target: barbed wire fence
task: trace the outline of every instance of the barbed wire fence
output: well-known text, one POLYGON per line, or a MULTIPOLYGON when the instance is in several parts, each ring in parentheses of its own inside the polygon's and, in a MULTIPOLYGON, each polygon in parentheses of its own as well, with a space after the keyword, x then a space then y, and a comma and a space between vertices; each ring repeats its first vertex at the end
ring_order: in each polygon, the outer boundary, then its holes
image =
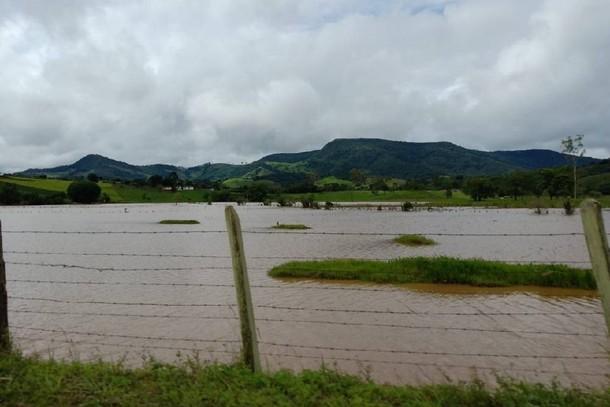
MULTIPOLYGON (((423 349, 334 346, 269 340, 256 329, 256 323, 304 324, 318 326, 338 326, 452 332, 540 335, 563 337, 606 337, 603 333, 538 329, 508 329, 500 327, 450 326, 436 326, 433 318, 442 316, 469 317, 493 316, 524 317, 539 315, 559 317, 574 315, 582 316, 603 314, 610 328, 610 274, 607 238, 599 205, 592 202, 584 202, 582 210, 584 233, 428 233, 424 231, 415 234, 452 237, 550 237, 585 236, 604 312, 595 310, 575 311, 565 310, 543 311, 421 311, 410 309, 402 310, 282 305, 252 301, 250 289, 287 290, 286 285, 249 283, 242 236, 264 234, 287 235, 396 237, 399 233, 240 230, 239 219, 232 208, 227 208, 227 230, 142 231, 16 230, 3 230, 0 222, 0 348, 9 349, 11 340, 29 340, 33 335, 60 334, 63 338, 53 338, 53 342, 147 350, 187 351, 226 354, 240 359, 256 372, 262 370, 260 356, 326 361, 334 361, 444 368, 471 368, 494 371, 496 367, 474 363, 482 357, 497 360, 516 360, 563 361, 567 360, 604 361, 609 358, 606 352, 584 354, 558 353, 528 354, 501 352, 434 351, 423 349), (43 251, 33 250, 2 250, 2 235, 119 235, 228 234, 232 255, 215 255, 160 253, 43 251), (91 330, 75 330, 44 326, 9 324, 9 312, 16 315, 116 318, 154 320, 183 320, 226 321, 240 325, 240 338, 207 338, 186 336, 113 333, 91 330), (7 295, 8 282, 15 284, 104 287, 123 286, 158 287, 231 288, 236 289, 236 302, 186 302, 101 300, 82 298, 65 298, 46 295, 7 295), (234 283, 163 282, 142 280, 132 281, 79 280, 46 278, 6 278, 6 265, 17 268, 26 267, 42 270, 66 269, 87 271, 133 273, 140 276, 150 272, 194 272, 234 270, 234 283), (5 260, 4 254, 23 256, 100 256, 118 258, 231 259, 233 266, 147 267, 105 267, 49 261, 44 262, 5 260), (428 322, 406 323, 387 321, 347 321, 336 318, 337 314, 378 316, 383 317, 419 316, 428 322), (9 301, 13 304, 57 304, 69 307, 58 309, 8 307, 9 301), (214 309, 223 311, 218 316, 203 313, 181 314, 181 309, 197 310, 214 309), (433 357, 442 361, 403 360, 396 359, 397 354, 417 357, 433 357), (278 312, 281 317, 255 317, 256 310, 278 312), (466 358, 469 362, 461 364, 445 361, 445 357, 466 358), (308 317, 291 317, 298 312, 305 312, 308 317), (314 314, 327 314, 331 317, 314 318, 314 314), (266 349, 259 353, 259 344, 266 349), (355 357, 360 354, 377 356, 355 357), (121 311, 113 310, 115 306, 121 307, 121 311), (224 348, 210 347, 221 344, 224 348), (323 351, 323 355, 310 353, 323 351)), ((298 290, 399 292, 401 288, 309 285, 298 284, 298 290)), ((313 260, 334 259, 338 257, 252 256, 248 259, 275 260, 313 260)), ((506 370, 532 373, 561 374, 559 370, 505 366, 506 370)), ((585 264, 590 262, 569 260, 543 263, 585 264)), ((602 376, 599 372, 584 372, 579 375, 602 376)), ((535 263, 535 261, 509 260, 514 263, 535 263)))

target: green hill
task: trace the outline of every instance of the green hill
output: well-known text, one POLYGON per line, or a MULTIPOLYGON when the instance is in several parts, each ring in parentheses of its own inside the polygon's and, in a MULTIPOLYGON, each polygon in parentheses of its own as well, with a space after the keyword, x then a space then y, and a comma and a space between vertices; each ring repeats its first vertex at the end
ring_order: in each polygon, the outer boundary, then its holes
MULTIPOLYGON (((138 166, 96 155, 88 155, 72 164, 46 169, 29 169, 17 175, 30 177, 44 175, 54 178, 74 178, 83 177, 92 172, 106 179, 119 178, 129 180, 146 178, 156 174, 163 176, 175 171, 182 179, 199 180, 225 180, 230 178, 267 179, 281 183, 296 182, 303 179, 309 174, 325 177, 349 178, 350 171, 355 168, 371 176, 420 179, 446 175, 496 175, 518 170, 526 170, 567 165, 565 157, 560 153, 549 150, 529 150, 489 152, 469 149, 447 142, 416 143, 374 139, 336 139, 319 150, 305 152, 273 154, 251 163, 243 165, 209 163, 189 168, 161 164, 138 166)), ((589 164, 599 161, 592 158, 583 157, 580 164, 589 164)))

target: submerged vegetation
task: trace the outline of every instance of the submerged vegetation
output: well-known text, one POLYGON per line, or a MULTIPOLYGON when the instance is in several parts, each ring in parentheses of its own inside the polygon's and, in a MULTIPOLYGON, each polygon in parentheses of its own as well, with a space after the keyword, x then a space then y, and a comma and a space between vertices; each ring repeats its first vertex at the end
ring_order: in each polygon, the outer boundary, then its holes
POLYGON ((162 224, 181 225, 186 225, 199 224, 200 222, 196 220, 183 220, 170 219, 166 220, 163 220, 158 223, 162 224))
POLYGON ((317 405, 322 406, 394 406, 403 405, 426 406, 509 406, 530 405, 567 406, 610 405, 610 391, 563 388, 556 384, 549 386, 504 380, 493 390, 476 381, 469 383, 445 385, 405 386, 380 385, 324 368, 317 371, 307 371, 297 374, 286 371, 256 374, 239 365, 202 365, 193 360, 186 361, 177 366, 153 362, 140 369, 126 369, 120 365, 101 362, 86 363, 74 362, 44 361, 13 354, 2 354, 0 358, 0 404, 8 406, 68 406, 84 405, 107 406, 234 406, 242 405, 261 406, 317 405))
POLYGON ((276 225, 272 226, 273 229, 294 230, 304 230, 309 229, 311 228, 307 226, 302 224, 283 224, 277 223, 276 225))
POLYGON ((268 272, 271 277, 289 277, 340 280, 356 280, 388 284, 423 283, 460 284, 491 287, 514 286, 534 286, 591 289, 596 287, 592 273, 588 270, 569 267, 564 265, 544 264, 509 264, 504 262, 475 259, 462 259, 447 257, 412 257, 386 261, 341 259, 318 261, 293 261, 275 267, 268 272))
POLYGON ((421 235, 413 234, 408 235, 403 235, 395 238, 393 242, 407 246, 420 246, 435 245, 436 241, 421 235))

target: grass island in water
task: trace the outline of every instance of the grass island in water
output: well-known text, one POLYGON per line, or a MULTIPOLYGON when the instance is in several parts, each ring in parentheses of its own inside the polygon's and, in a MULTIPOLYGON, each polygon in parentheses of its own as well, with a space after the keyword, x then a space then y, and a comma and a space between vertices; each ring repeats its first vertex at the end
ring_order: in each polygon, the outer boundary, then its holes
POLYGON ((410 235, 403 235, 395 238, 394 241, 396 243, 407 246, 422 246, 435 245, 436 241, 421 235, 412 234, 410 235))
POLYGON ((586 289, 595 289, 596 285, 591 271, 557 264, 511 264, 502 262, 477 259, 462 259, 447 257, 410 257, 385 261, 373 260, 338 259, 318 261, 293 261, 275 267, 268 272, 271 277, 287 277, 338 280, 358 280, 368 282, 391 284, 422 283, 455 284, 490 287, 523 286, 533 286, 586 289))
POLYGON ((170 219, 166 220, 163 220, 158 223, 162 224, 181 225, 185 225, 200 224, 200 222, 196 220, 183 220, 170 219))
POLYGON ((307 226, 302 224, 283 224, 277 223, 276 225, 272 226, 273 229, 292 230, 306 230, 311 228, 307 226))

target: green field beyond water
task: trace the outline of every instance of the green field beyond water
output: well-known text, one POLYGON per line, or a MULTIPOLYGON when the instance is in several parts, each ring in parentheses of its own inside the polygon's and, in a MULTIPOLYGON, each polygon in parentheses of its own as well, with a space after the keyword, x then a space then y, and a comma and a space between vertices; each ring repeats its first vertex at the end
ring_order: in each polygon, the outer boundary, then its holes
POLYGON ((357 280, 369 282, 389 284, 424 283, 457 284, 491 287, 522 286, 533 286, 590 289, 595 289, 596 285, 592 273, 588 270, 573 268, 565 265, 545 264, 508 264, 503 262, 474 259, 461 259, 446 257, 412 257, 386 261, 341 259, 318 261, 293 261, 275 267, 268 272, 271 277, 288 277, 339 280, 357 280))
POLYGON ((610 391, 591 390, 587 391, 501 380, 499 386, 492 390, 477 382, 465 384, 415 386, 400 386, 380 385, 328 370, 307 371, 297 374, 284 371, 270 374, 254 374, 242 367, 233 365, 213 365, 205 367, 195 362, 184 362, 181 367, 151 362, 145 368, 129 370, 119 365, 99 362, 88 363, 45 361, 22 357, 16 354, 1 354, 0 359, 0 404, 4 406, 254 406, 445 406, 478 406, 482 407, 525 406, 610 406, 610 391))
MULTIPOLYGON (((315 202, 402 202, 409 201, 421 206, 484 206, 506 208, 534 208, 538 206, 545 208, 562 208, 563 199, 557 198, 552 200, 547 197, 538 198, 531 196, 527 196, 516 199, 507 198, 503 199, 497 198, 475 201, 461 191, 454 190, 452 198, 447 198, 444 190, 404 190, 375 192, 367 190, 324 192, 309 194, 281 194, 286 200, 296 202, 306 197, 312 197, 315 202)), ((97 184, 102 188, 102 193, 106 193, 113 203, 163 203, 186 202, 207 202, 207 190, 178 191, 173 192, 151 187, 138 187, 102 181, 97 184)), ((72 181, 47 178, 48 179, 1 176, 0 185, 7 183, 15 184, 24 192, 36 192, 40 194, 48 194, 54 192, 65 192, 72 181)), ((596 199, 605 207, 610 206, 610 196, 604 196, 596 199)), ((270 200, 279 200, 279 195, 271 195, 270 200)), ((581 200, 575 200, 573 204, 577 205, 581 200)))

